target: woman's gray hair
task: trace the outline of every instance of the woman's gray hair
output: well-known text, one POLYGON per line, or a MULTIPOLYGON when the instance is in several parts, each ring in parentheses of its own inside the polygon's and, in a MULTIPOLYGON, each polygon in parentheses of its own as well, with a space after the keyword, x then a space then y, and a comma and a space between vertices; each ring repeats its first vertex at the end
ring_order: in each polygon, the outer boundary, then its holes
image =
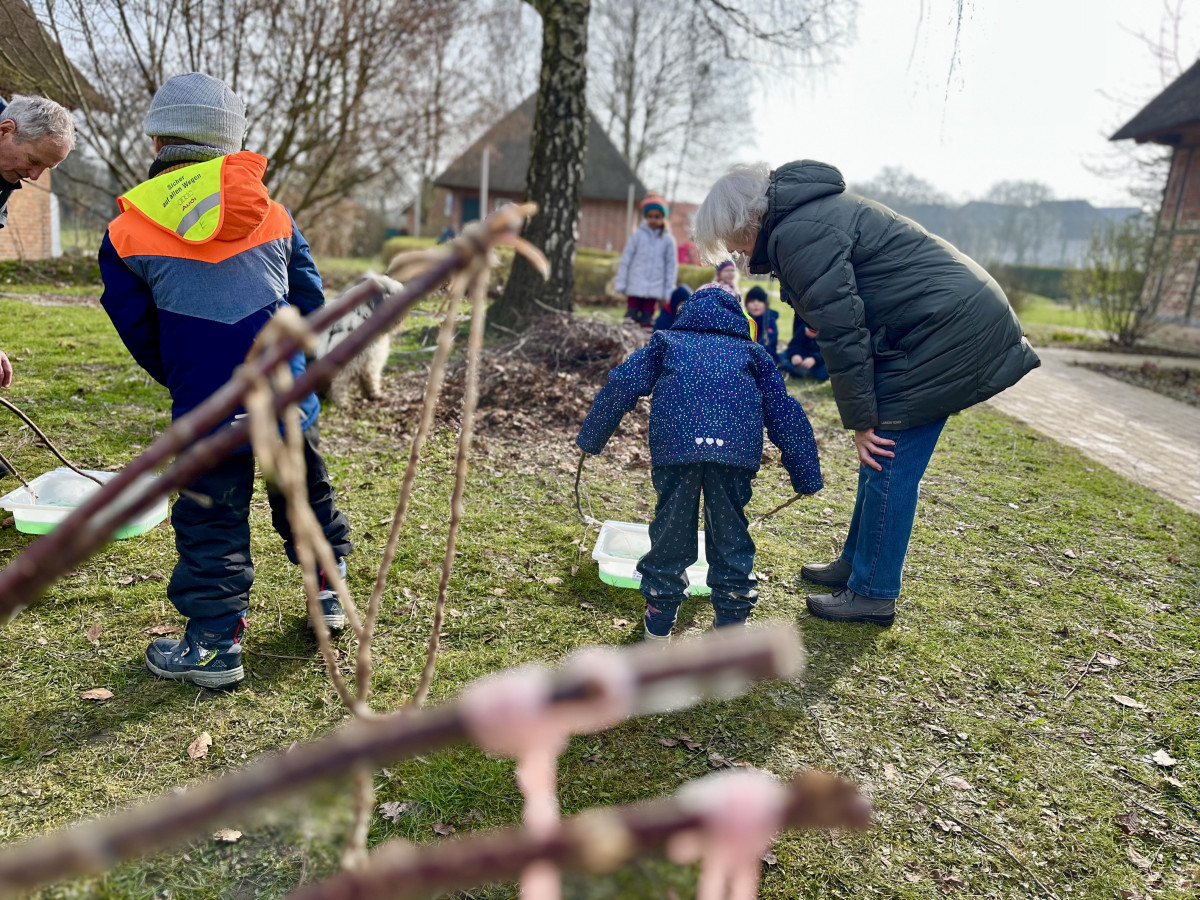
POLYGON ((40 140, 48 136, 66 145, 69 151, 75 147, 75 126, 70 112, 58 103, 46 97, 16 95, 0 113, 0 121, 12 120, 16 127, 14 139, 26 143, 40 140))
POLYGON ((725 242, 730 239, 740 240, 747 237, 756 228, 767 207, 767 195, 770 179, 770 168, 765 162, 735 165, 715 183, 695 214, 693 234, 703 259, 711 265, 731 256, 725 242))

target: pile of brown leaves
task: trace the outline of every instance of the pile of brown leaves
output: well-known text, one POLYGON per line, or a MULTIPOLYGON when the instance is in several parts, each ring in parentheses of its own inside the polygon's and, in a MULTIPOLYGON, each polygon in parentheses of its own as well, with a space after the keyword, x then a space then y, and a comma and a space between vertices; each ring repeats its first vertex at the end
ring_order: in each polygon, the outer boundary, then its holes
MULTIPOLYGON (((479 402, 476 429, 481 433, 518 435, 549 430, 575 430, 583 423, 596 392, 604 385, 610 370, 647 341, 641 328, 601 317, 545 316, 520 338, 485 348, 481 357, 479 402)), ((462 359, 450 365, 436 415, 440 424, 457 425, 465 387, 466 365, 462 359)), ((422 404, 426 371, 402 376, 396 412, 416 419, 422 404)), ((642 402, 626 421, 621 431, 645 436, 649 406, 642 402)))

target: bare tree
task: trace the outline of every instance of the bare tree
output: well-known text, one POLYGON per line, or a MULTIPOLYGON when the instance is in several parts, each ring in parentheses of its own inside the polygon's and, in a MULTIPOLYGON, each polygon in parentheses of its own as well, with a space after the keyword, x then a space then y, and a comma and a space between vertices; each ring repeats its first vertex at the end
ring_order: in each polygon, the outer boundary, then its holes
POLYGON ((913 206, 938 204, 947 205, 951 202, 949 196, 929 182, 902 167, 896 166, 884 166, 874 178, 866 182, 851 186, 854 191, 868 198, 902 211, 913 206))
POLYGON ((49 85, 78 98, 81 137, 119 191, 144 179, 152 148, 139 127, 153 94, 172 74, 201 70, 223 79, 247 102, 248 147, 268 157, 267 184, 304 223, 356 190, 407 171, 422 148, 416 91, 446 29, 463 16, 463 4, 454 0, 307 0, 302 5, 261 0, 31 0, 43 33, 29 37, 27 51, 47 61, 49 85), (104 102, 92 102, 80 80, 85 78, 104 102))
POLYGON ((1054 199, 1053 190, 1044 183, 1032 181, 1006 180, 994 183, 983 198, 987 202, 1000 205, 999 227, 994 236, 996 243, 993 255, 996 262, 1012 262, 1020 266, 1026 262, 1030 254, 1053 237, 1052 231, 1058 223, 1041 204, 1054 199))
MULTIPOLYGON (((1077 278, 1077 290, 1082 300, 1092 305, 1101 326, 1108 334, 1110 340, 1121 346, 1132 346, 1147 336, 1153 328, 1161 294, 1155 285, 1146 285, 1147 273, 1155 270, 1155 245, 1153 224, 1145 217, 1136 217, 1117 223, 1107 223, 1093 232, 1084 267, 1077 278)), ((1160 281, 1167 276, 1160 271, 1157 277, 1160 281)))

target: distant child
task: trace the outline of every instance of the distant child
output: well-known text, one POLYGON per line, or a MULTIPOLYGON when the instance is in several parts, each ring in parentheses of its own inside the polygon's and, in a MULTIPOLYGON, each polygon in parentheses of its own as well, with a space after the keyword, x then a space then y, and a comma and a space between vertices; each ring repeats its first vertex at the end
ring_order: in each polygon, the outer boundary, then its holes
POLYGON ((823 488, 813 431, 799 403, 788 395, 781 375, 765 350, 751 339, 750 324, 735 296, 711 286, 691 295, 671 330, 656 332, 648 343, 611 372, 606 386, 599 392, 576 440, 585 453, 600 454, 625 414, 634 408, 640 396, 652 395, 649 431, 653 483, 658 496, 655 517, 649 528, 652 549, 637 564, 645 603, 644 633, 647 640, 667 640, 689 587, 685 572, 697 559, 696 537, 700 499, 704 495, 705 544, 715 628, 743 624, 758 600, 753 567, 755 550, 745 511, 762 454, 764 420, 770 439, 782 450, 782 461, 796 493, 811 494, 823 488))
POLYGON ((663 198, 651 195, 642 202, 643 222, 628 240, 621 257, 614 285, 616 291, 627 296, 626 318, 630 318, 646 329, 651 329, 658 301, 667 301, 675 287, 678 267, 675 241, 666 223, 668 208, 663 198))
POLYGON ((662 309, 654 323, 654 331, 666 330, 672 327, 683 305, 692 295, 692 289, 686 285, 679 285, 672 293, 669 299, 663 303, 662 309))
POLYGON ((767 351, 774 362, 779 363, 778 342, 778 312, 770 309, 768 297, 764 289, 756 285, 749 290, 746 295, 745 306, 747 314, 754 320, 757 328, 757 340, 767 351))
POLYGON ((729 291, 740 297, 739 278, 739 272, 737 267, 732 260, 726 260, 716 265, 715 272, 714 281, 723 286, 729 291))
POLYGON ((816 342, 817 331, 811 328, 797 315, 794 321, 792 337, 784 352, 779 366, 791 376, 803 379, 811 379, 821 382, 828 380, 829 376, 820 348, 816 342))

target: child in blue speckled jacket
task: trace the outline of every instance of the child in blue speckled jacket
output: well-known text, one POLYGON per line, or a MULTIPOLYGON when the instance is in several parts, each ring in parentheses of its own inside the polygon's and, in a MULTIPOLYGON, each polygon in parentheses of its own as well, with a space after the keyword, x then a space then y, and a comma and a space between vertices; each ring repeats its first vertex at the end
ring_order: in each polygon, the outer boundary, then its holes
POLYGON ((770 440, 782 450, 782 461, 796 493, 811 495, 823 487, 813 431, 800 404, 788 395, 782 378, 768 352, 752 338, 748 320, 735 296, 717 287, 705 287, 691 296, 671 329, 655 333, 647 344, 610 373, 576 439, 580 449, 598 455, 640 396, 652 395, 649 434, 653 482, 657 495, 656 515, 649 529, 652 548, 637 564, 646 605, 644 632, 647 640, 668 640, 689 587, 685 570, 697 560, 696 534, 701 494, 704 498, 705 545, 715 628, 744 624, 758 599, 753 569, 755 549, 745 512, 762 455, 764 423, 770 440))

